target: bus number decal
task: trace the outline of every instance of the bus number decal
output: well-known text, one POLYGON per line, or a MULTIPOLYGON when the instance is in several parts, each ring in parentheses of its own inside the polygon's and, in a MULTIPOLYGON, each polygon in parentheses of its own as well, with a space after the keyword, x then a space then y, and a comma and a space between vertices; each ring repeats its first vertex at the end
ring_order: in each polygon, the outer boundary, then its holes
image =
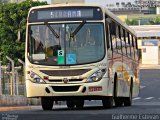
POLYGON ((58 50, 58 64, 64 64, 64 50, 58 50))
POLYGON ((58 56, 64 56, 64 50, 58 50, 58 56))

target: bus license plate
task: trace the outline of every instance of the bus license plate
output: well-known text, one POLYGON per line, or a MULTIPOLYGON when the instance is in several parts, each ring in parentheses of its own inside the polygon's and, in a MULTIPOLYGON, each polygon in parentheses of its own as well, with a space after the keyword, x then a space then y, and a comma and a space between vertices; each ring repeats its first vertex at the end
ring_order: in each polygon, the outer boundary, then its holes
POLYGON ((89 92, 100 91, 102 91, 102 86, 91 86, 93 87, 89 87, 89 92))

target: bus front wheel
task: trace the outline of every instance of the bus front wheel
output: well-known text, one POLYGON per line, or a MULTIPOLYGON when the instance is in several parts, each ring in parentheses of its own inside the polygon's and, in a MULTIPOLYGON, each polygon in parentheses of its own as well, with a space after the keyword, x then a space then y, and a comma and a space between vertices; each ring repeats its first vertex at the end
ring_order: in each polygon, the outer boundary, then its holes
POLYGON ((83 108, 84 104, 84 100, 75 100, 75 102, 76 108, 81 109, 83 108))
POLYGON ((112 108, 113 106, 113 97, 111 96, 109 97, 107 97, 102 99, 102 103, 104 108, 112 108))
POLYGON ((114 98, 115 104, 116 107, 120 107, 123 106, 123 98, 121 97, 116 97, 114 98))
POLYGON ((50 98, 46 97, 42 97, 41 100, 41 102, 43 110, 52 110, 53 106, 53 100, 50 98))
POLYGON ((68 108, 72 109, 73 107, 74 109, 75 104, 73 100, 67 100, 66 103, 68 108))

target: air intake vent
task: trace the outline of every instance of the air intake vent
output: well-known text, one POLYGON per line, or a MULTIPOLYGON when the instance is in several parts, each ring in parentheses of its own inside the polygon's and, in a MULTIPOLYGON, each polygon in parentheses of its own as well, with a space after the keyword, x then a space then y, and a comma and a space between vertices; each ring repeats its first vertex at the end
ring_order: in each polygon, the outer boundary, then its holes
POLYGON ((78 91, 78 90, 80 86, 52 86, 52 89, 56 92, 74 92, 78 91))
POLYGON ((91 70, 89 69, 82 69, 78 70, 41 70, 39 71, 47 75, 52 76, 78 76, 83 74, 91 70))

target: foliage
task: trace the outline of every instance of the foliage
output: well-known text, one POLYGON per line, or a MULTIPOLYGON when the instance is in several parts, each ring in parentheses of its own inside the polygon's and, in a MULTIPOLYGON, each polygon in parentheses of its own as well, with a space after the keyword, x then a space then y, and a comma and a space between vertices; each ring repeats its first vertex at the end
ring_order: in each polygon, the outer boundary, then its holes
POLYGON ((125 21, 127 25, 138 25, 138 20, 136 19, 126 19, 126 21, 125 21))
POLYGON ((1 58, 3 64, 6 64, 8 60, 6 60, 6 55, 10 57, 15 60, 15 61, 17 65, 17 59, 21 59, 24 60, 25 41, 26 20, 28 13, 29 9, 34 6, 45 5, 48 3, 44 2, 43 2, 27 0, 18 4, 14 3, 1 4, 0 7, 0 52, 2 53, 1 58), (21 31, 22 37, 21 41, 18 41, 18 33, 19 29, 21 31))
POLYGON ((160 17, 157 17, 155 18, 151 21, 149 21, 149 24, 153 25, 157 25, 160 24, 160 17))
MULTIPOLYGON (((156 18, 151 19, 147 18, 149 19, 146 18, 142 19, 141 17, 141 25, 156 25, 160 24, 160 17, 156 17, 156 18)), ((139 19, 126 19, 126 21, 125 21, 127 25, 138 25, 138 23, 139 19)))

